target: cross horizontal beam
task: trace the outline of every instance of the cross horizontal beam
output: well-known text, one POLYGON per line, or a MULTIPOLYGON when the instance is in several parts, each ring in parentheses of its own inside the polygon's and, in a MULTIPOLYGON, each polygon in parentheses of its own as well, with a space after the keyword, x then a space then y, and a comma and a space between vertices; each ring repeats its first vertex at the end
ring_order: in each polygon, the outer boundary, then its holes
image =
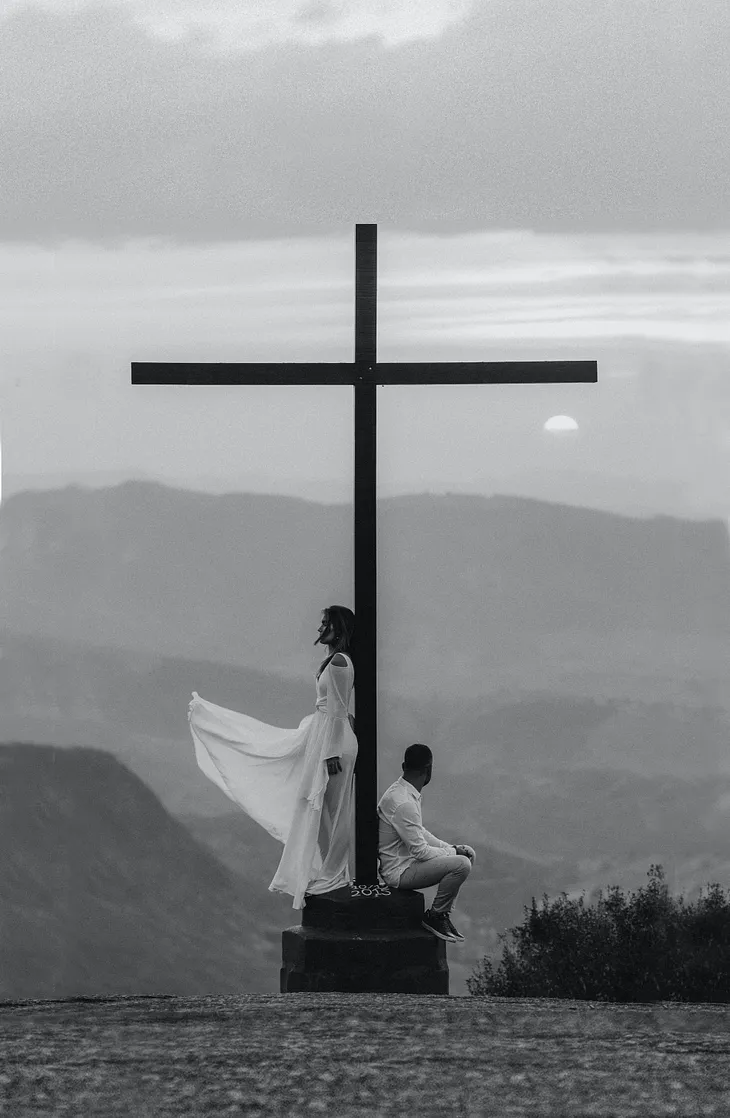
POLYGON ((351 385, 369 383, 380 385, 414 385, 428 383, 439 384, 598 383, 597 361, 570 361, 454 362, 351 363, 188 363, 132 362, 132 384, 165 385, 243 385, 247 384, 314 385, 351 385))

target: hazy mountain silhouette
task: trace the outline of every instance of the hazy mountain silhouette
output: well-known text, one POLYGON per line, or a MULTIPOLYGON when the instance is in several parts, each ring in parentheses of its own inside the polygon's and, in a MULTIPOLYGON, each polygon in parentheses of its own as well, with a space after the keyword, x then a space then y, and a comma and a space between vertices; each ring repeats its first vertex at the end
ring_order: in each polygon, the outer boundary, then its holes
MULTIPOLYGON (((616 872, 669 857, 728 859, 725 807, 730 689, 726 669, 730 648, 728 540, 724 523, 631 518, 515 498, 444 497, 397 498, 380 503, 380 785, 397 777, 405 744, 427 740, 436 752, 436 775, 427 795, 428 818, 435 831, 479 845, 480 864, 461 918, 493 928, 518 917, 530 894, 592 880, 594 862, 616 872)), ((313 707, 316 627, 323 604, 351 600, 351 510, 280 497, 189 493, 139 481, 109 489, 19 493, 3 503, 0 519, 0 739, 98 748, 117 755, 253 892, 261 919, 283 927, 294 918, 288 903, 265 892, 280 851, 261 829, 230 813, 230 802, 197 770, 185 715, 191 690, 275 724, 294 727, 313 707)), ((67 914, 64 934, 76 934, 67 914)))
POLYGON ((104 649, 30 637, 6 636, 0 647, 0 740, 31 741, 63 746, 78 745, 109 750, 151 787, 170 811, 194 810, 203 813, 230 810, 230 801, 201 774, 195 761, 187 720, 187 708, 192 689, 223 705, 240 709, 275 724, 296 726, 313 707, 314 682, 201 661, 178 660, 144 653, 104 649))
MULTIPOLYGON (((651 849, 656 839, 662 849, 696 852, 725 841, 723 796, 728 789, 727 711, 708 705, 586 699, 572 695, 500 694, 473 702, 433 700, 426 702, 385 692, 380 702, 379 781, 381 790, 398 775, 405 745, 417 740, 430 742, 435 754, 435 778, 427 793, 429 816, 443 829, 466 828, 473 840, 519 857, 534 858, 537 851, 566 860, 651 849)), ((230 814, 231 802, 201 774, 195 761, 186 715, 192 683, 216 702, 240 708, 276 724, 293 726, 313 707, 314 683, 224 665, 42 642, 34 638, 5 637, 0 662, 0 738, 105 748, 137 774, 175 815, 216 816, 230 814)), ((252 823, 247 832, 257 851, 251 859, 267 885, 278 859, 279 845, 252 823)))
MULTIPOLYGON (((192 689, 219 703, 281 726, 295 726, 314 706, 314 682, 232 666, 5 635, 0 648, 0 739, 95 747, 111 751, 154 790, 170 812, 214 815, 230 811, 230 801, 200 773, 195 760, 187 722, 187 706, 192 689)), ((446 775, 456 791, 444 811, 477 812, 492 786, 519 778, 528 784, 546 774, 620 769, 648 777, 709 777, 727 771, 728 711, 722 704, 698 701, 696 697, 641 701, 616 697, 589 699, 573 693, 502 692, 472 701, 456 696, 428 699, 382 691, 379 703, 379 783, 383 789, 398 775, 405 745, 424 740, 434 749, 439 777, 433 788, 435 810, 446 793, 446 775)))
MULTIPOLYGON (((684 521, 663 517, 643 520, 526 499, 445 495, 382 500, 379 511, 381 671, 397 692, 483 694, 504 680, 549 687, 566 677, 618 673, 701 674, 707 661, 727 655, 730 640, 730 552, 726 527, 721 521, 684 521)), ((186 656, 301 675, 311 667, 305 659, 323 605, 352 599, 351 509, 283 497, 192 493, 146 482, 129 482, 110 489, 20 493, 4 502, 0 519, 0 625, 8 631, 172 656, 186 656)))
POLYGON ((261 924, 239 881, 177 821, 170 817, 148 787, 111 756, 97 750, 5 745, 0 747, 0 841, 3 853, 0 863, 0 997, 7 999, 95 994, 251 992, 276 989, 279 960, 278 930, 261 924))

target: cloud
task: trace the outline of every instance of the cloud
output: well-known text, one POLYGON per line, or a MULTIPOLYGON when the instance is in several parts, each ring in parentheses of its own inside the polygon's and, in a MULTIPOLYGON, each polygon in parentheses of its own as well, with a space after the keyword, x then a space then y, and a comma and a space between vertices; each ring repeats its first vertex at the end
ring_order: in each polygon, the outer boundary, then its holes
MULTIPOLYGON (((358 0, 113 0, 35 0, 35 7, 47 13, 69 15, 113 8, 125 13, 133 23, 161 39, 175 41, 191 37, 219 52, 244 52, 283 42, 310 44, 331 41, 348 41, 371 37, 379 39, 387 46, 437 37, 448 27, 464 18, 473 7, 473 0, 422 0, 416 5, 410 0, 370 0, 367 5, 358 0)), ((3 0, 6 14, 27 8, 27 0, 3 0)))
MULTIPOLYGON (((66 353, 81 395, 87 390, 80 352, 113 352, 123 357, 119 384, 128 385, 128 360, 352 360, 355 249, 351 230, 346 236, 204 245, 131 242, 113 252, 87 243, 71 243, 55 248, 0 247, 0 353, 6 353, 6 376, 12 381, 13 354, 66 353)), ((440 237, 390 232, 379 237, 379 353, 382 360, 475 359, 495 347, 538 347, 544 357, 558 356, 561 347, 627 340, 715 344, 730 349, 730 235, 623 236, 545 235, 517 231, 440 237)), ((69 372, 59 378, 50 364, 48 376, 70 392, 69 372)))
POLYGON ((590 0, 557 0, 548 6, 528 0, 495 0, 475 5, 419 4, 419 23, 405 21, 406 5, 314 4, 235 5, 180 2, 79 6, 69 1, 60 9, 17 6, 0 25, 0 239, 45 241, 67 237, 106 239, 159 235, 196 241, 345 231, 358 219, 409 229, 525 228, 580 231, 710 229, 728 224, 730 76, 723 46, 730 37, 730 8, 724 0, 590 0))
MULTIPOLYGON (((633 501, 633 485, 609 482, 612 475, 667 480, 697 494, 697 509, 727 509, 730 414, 730 235, 539 235, 525 231, 433 236, 388 232, 379 237, 379 356, 385 360, 471 360, 596 358, 600 385, 435 386, 383 389, 379 394, 379 456, 388 484, 417 490, 426 480, 490 492, 506 471, 531 474, 523 492, 545 495, 549 462, 542 428, 550 414, 573 414, 581 429, 573 465, 584 494, 613 487, 633 501)), ((352 395, 348 388, 162 388, 130 386, 130 360, 350 361, 353 355, 353 234, 347 235, 215 244, 128 243, 112 250, 85 242, 52 247, 0 246, 0 410, 6 469, 10 475, 124 470, 198 479, 199 484, 266 486, 322 497, 350 494, 352 395)), ((567 492, 549 482, 551 499, 567 492)))

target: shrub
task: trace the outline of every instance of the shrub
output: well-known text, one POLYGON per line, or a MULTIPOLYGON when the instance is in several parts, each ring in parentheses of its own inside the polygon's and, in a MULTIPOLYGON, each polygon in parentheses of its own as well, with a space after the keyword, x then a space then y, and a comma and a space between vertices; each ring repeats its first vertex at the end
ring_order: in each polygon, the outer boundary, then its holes
POLYGON ((522 924, 498 936, 503 943, 502 956, 497 965, 485 957, 466 982, 473 996, 540 997, 630 1002, 663 1001, 730 1002, 730 900, 718 884, 708 885, 708 893, 692 904, 670 896, 661 866, 652 865, 648 871, 649 883, 627 898, 616 885, 599 892, 595 905, 586 905, 584 896, 570 900, 565 892, 551 902, 544 893, 540 909, 533 897, 522 924))

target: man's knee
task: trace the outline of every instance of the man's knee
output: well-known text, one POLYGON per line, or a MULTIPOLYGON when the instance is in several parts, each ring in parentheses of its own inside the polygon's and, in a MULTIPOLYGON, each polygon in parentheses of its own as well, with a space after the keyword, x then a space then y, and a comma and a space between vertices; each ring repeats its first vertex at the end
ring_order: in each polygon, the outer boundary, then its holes
POLYGON ((467 855, 456 855, 455 859, 459 864, 458 869, 454 872, 457 872, 465 878, 469 875, 472 867, 471 861, 467 855))

